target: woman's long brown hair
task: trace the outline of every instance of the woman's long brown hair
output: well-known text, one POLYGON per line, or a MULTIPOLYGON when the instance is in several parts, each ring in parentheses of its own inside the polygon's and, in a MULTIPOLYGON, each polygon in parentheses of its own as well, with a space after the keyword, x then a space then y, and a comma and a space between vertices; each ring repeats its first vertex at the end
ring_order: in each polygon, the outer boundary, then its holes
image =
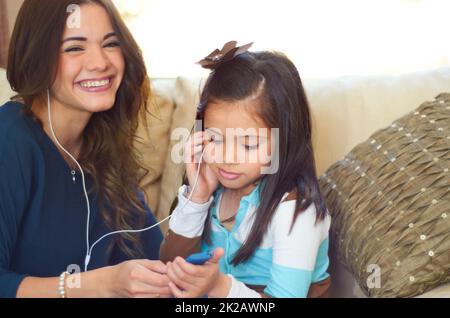
MULTIPOLYGON (((93 114, 83 134, 83 143, 79 160, 81 165, 93 179, 94 191, 98 194, 101 214, 110 230, 135 228, 143 225, 145 218, 144 205, 137 195, 140 190, 139 183, 145 173, 140 164, 134 148, 135 135, 141 116, 146 116, 147 104, 150 93, 150 87, 146 69, 140 49, 127 28, 111 0, 25 0, 20 10, 12 36, 8 59, 7 76, 11 87, 19 94, 14 98, 24 103, 26 113, 32 116, 31 106, 36 100, 41 99, 55 80, 62 38, 69 15, 68 9, 70 5, 97 4, 104 8, 110 19, 114 30, 119 40, 126 66, 124 77, 116 95, 115 103, 110 110, 93 114)), ((130 256, 141 256, 141 245, 136 235, 124 234, 115 238, 115 242, 121 250, 130 256)))

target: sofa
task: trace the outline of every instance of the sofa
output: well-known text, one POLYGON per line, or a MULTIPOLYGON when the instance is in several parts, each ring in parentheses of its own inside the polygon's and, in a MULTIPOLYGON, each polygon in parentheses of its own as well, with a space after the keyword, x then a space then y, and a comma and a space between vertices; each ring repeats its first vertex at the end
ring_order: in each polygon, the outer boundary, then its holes
MULTIPOLYGON (((346 77, 325 79, 302 79, 311 106, 313 125, 313 138, 318 175, 323 174, 330 165, 344 157, 354 146, 368 138, 373 132, 386 126, 406 113, 411 111, 425 101, 432 100, 441 92, 450 92, 450 67, 393 76, 346 77)), ((179 77, 171 79, 152 79, 153 96, 149 103, 153 113, 146 118, 148 129, 145 124, 139 127, 138 135, 144 141, 136 144, 141 156, 142 162, 149 172, 142 182, 150 206, 158 219, 162 220, 170 214, 171 207, 183 178, 184 166, 175 162, 170 158, 174 147, 180 141, 170 136, 174 129, 182 127, 191 130, 193 125, 199 96, 204 79, 199 78, 179 77)), ((331 297, 366 297, 350 272, 335 259, 334 255, 330 255, 331 263, 330 271, 333 281, 331 297)), ((12 93, 6 80, 4 70, 0 70, 0 105, 7 101, 12 93)), ((450 297, 450 284, 438 287, 418 297, 450 297)), ((167 231, 167 221, 162 226, 163 231, 167 231)))

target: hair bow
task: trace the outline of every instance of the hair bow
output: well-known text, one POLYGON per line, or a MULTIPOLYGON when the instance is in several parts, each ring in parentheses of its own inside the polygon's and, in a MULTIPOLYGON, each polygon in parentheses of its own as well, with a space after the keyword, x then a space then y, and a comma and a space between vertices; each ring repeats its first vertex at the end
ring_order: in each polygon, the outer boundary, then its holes
POLYGON ((216 69, 220 65, 225 62, 229 61, 242 54, 248 51, 248 50, 253 44, 253 42, 242 46, 237 47, 237 41, 230 41, 225 44, 221 50, 216 49, 206 57, 197 63, 201 65, 204 68, 212 70, 216 69))

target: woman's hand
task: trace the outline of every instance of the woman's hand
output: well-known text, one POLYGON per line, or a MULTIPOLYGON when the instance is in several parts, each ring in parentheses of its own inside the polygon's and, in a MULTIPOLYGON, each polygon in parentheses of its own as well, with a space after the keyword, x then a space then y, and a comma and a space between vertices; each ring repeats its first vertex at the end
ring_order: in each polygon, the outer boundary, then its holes
POLYGON ((214 256, 204 265, 194 265, 187 262, 182 258, 178 257, 172 262, 167 263, 169 281, 169 286, 174 296, 178 298, 195 298, 207 295, 213 298, 223 298, 227 296, 231 287, 231 279, 219 271, 219 266, 218 262, 224 253, 223 249, 219 248, 214 251, 214 256))
POLYGON ((169 280, 167 276, 167 268, 161 261, 141 260, 131 260, 108 268, 109 270, 107 275, 106 284, 108 287, 110 297, 154 298, 165 297, 171 297, 172 294, 168 286, 169 280))
MULTIPOLYGON (((79 277, 70 275, 66 281, 66 297, 71 298, 100 298, 123 297, 140 297, 144 298, 165 297, 171 297, 172 294, 168 286, 169 281, 166 267, 161 261, 139 260, 132 260, 113 266, 105 267, 81 273, 79 277), (74 281, 79 280, 79 285, 72 286, 68 282, 74 283, 74 281)), ((32 277, 28 277, 23 280, 18 289, 16 296, 20 298, 51 298, 60 297, 57 287, 59 284, 59 277, 44 278, 32 277)))
MULTIPOLYGON (((191 191, 194 191, 191 196, 191 201, 201 204, 206 203, 217 188, 219 182, 215 174, 209 165, 202 160, 198 180, 194 190, 193 190, 197 173, 199 161, 202 154, 206 147, 211 145, 207 143, 204 147, 206 132, 197 132, 191 136, 185 146, 185 152, 186 171, 191 191)), ((188 198, 191 193, 190 191, 187 195, 188 198)))

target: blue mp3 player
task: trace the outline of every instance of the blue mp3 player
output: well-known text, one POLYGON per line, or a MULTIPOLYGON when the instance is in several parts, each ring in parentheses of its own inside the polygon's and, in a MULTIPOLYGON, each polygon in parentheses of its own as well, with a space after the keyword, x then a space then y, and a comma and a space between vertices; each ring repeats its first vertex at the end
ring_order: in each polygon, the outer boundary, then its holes
POLYGON ((186 257, 186 261, 194 265, 202 265, 207 262, 207 261, 213 257, 213 253, 212 251, 208 251, 206 252, 197 253, 190 255, 187 259, 186 257))

